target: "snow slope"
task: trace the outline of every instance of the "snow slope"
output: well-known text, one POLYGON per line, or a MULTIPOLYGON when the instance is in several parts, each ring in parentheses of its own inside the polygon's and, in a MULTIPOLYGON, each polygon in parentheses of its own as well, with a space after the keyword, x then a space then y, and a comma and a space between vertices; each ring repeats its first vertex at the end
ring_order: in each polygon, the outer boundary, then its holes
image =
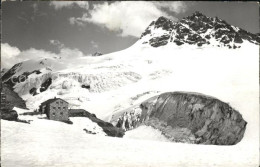
POLYGON ((124 137, 125 138, 135 139, 144 140, 152 140, 157 141, 168 142, 166 141, 170 142, 159 130, 155 129, 150 126, 149 126, 142 125, 137 128, 132 130, 127 131, 124 137))
MULTIPOLYGON (((244 137, 241 142, 234 146, 211 146, 195 145, 136 140, 125 138, 121 139, 89 135, 82 131, 82 127, 75 129, 69 125, 52 121, 45 127, 45 120, 39 120, 42 126, 37 126, 5 121, 1 121, 2 133, 2 166, 12 166, 17 163, 21 166, 61 166, 80 166, 84 165, 91 166, 195 166, 257 166, 259 159, 259 117, 258 50, 258 46, 249 44, 236 50, 210 48, 205 50, 189 48, 172 48, 168 46, 153 49, 142 47, 138 43, 126 50, 100 57, 99 63, 93 63, 88 66, 64 70, 58 72, 84 71, 100 69, 95 73, 104 72, 116 66, 112 71, 119 72, 127 70, 139 74, 142 78, 136 82, 132 82, 101 92, 93 92, 74 86, 61 96, 57 94, 62 88, 50 88, 44 92, 35 96, 28 94, 21 95, 27 102, 28 106, 32 106, 52 96, 57 96, 65 99, 75 107, 84 108, 102 118, 108 120, 118 112, 141 102, 143 94, 145 99, 161 92, 172 91, 185 91, 198 92, 215 97, 229 103, 241 113, 243 117, 248 123, 244 137)), ((137 138, 138 134, 130 134, 131 138, 137 138)), ((113 78, 104 76, 104 80, 113 80, 113 78)), ((142 133, 148 132, 144 129, 136 129, 142 133)), ((54 80, 53 85, 62 81, 54 80)), ((79 82, 72 77, 72 81, 79 82)))
POLYGON ((70 120, 74 123, 72 124, 67 124, 62 122, 49 120, 47 119, 45 114, 41 114, 32 116, 30 115, 26 115, 26 113, 31 112, 33 112, 32 111, 15 107, 12 109, 18 112, 18 118, 21 120, 25 120, 31 123, 27 126, 32 127, 36 130, 39 129, 40 129, 48 131, 50 129, 55 130, 56 127, 64 126, 65 127, 64 132, 65 134, 68 128, 74 129, 75 133, 86 133, 82 130, 85 129, 94 133, 96 133, 96 135, 101 135, 106 136, 106 134, 100 126, 99 127, 97 123, 91 121, 89 118, 85 117, 70 117, 70 120))
POLYGON ((239 144, 234 146, 215 146, 197 145, 141 140, 115 138, 79 133, 66 124, 55 125, 56 122, 49 124, 51 126, 34 126, 20 123, 18 127, 16 122, 1 121, 2 126, 1 137, 2 150, 1 153, 2 165, 6 167, 10 166, 35 166, 63 166, 67 167, 74 166, 89 166, 98 167, 103 166, 110 167, 123 166, 130 167, 134 166, 139 167, 148 166, 153 167, 162 166, 166 167, 175 166, 195 166, 199 167, 212 166, 221 166, 226 167, 230 166, 245 167, 255 167, 257 163, 256 158, 259 154, 254 150, 258 149, 252 144, 245 146, 239 144))

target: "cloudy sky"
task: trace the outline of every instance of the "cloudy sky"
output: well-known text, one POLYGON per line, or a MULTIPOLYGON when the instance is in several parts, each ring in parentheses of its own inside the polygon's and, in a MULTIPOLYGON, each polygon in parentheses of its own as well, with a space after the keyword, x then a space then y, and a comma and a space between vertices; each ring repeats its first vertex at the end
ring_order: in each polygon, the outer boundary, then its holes
POLYGON ((78 56, 85 56, 93 53, 97 51, 104 53, 108 53, 124 49, 130 46, 137 41, 141 34, 151 22, 161 16, 164 16, 176 21, 197 11, 201 12, 208 16, 213 17, 217 16, 225 20, 229 23, 242 28, 253 33, 259 33, 259 10, 257 2, 167 2, 143 1, 127 2, 121 1, 113 2, 91 1, 87 2, 83 1, 73 2, 68 2, 53 1, 51 2, 4 2, 2 5, 2 30, 1 57, 2 55, 1 65, 8 68, 20 61, 33 58, 39 56, 60 56, 68 58, 78 56))

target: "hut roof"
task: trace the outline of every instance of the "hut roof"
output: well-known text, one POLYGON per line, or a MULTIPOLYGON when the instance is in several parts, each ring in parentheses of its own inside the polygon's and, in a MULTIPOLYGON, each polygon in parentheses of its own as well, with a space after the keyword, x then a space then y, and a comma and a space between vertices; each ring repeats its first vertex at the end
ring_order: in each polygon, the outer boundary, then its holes
POLYGON ((54 99, 49 99, 43 102, 42 102, 40 106, 44 105, 49 104, 57 100, 61 100, 67 103, 68 103, 68 102, 60 98, 52 98, 54 99))

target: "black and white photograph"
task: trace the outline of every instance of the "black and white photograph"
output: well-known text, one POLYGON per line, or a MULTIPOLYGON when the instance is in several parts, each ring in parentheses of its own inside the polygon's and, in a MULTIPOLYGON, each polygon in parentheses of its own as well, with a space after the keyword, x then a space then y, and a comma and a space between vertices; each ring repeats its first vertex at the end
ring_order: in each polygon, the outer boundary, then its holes
POLYGON ((212 167, 259 167, 259 79, 259 46, 260 42, 259 21, 259 3, 242 1, 13 1, 3 0, 1 4, 1 149, 1 167, 8 167, 212 167))

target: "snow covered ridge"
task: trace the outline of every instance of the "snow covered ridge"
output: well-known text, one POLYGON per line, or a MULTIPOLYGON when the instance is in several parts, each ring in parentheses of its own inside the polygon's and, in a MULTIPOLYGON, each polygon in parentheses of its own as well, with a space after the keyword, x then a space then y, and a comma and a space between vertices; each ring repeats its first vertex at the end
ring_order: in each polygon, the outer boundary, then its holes
MULTIPOLYGON (((88 72, 83 69, 75 70, 74 68, 64 71, 61 70, 67 69, 62 62, 62 60, 58 61, 50 59, 45 58, 40 60, 35 59, 29 60, 19 63, 15 65, 8 71, 4 74, 2 78, 3 82, 7 84, 17 92, 21 96, 29 93, 34 96, 46 90, 51 85, 50 89, 56 88, 61 89, 58 94, 64 94, 66 90, 70 89, 76 86, 79 88, 85 88, 89 90, 89 92, 101 92, 117 88, 127 84, 136 82, 141 79, 140 75, 134 72, 128 70, 118 71, 114 70, 114 66, 98 66, 97 70, 90 68, 88 72)), ((120 68, 120 66, 116 66, 115 68, 120 68)))
POLYGON ((196 85, 192 85, 187 83, 200 82, 199 86, 205 84, 218 87, 218 89, 223 88, 223 84, 234 87, 232 83, 245 87, 244 85, 252 85, 254 82, 253 74, 258 71, 258 65, 252 64, 258 62, 258 54, 254 55, 248 56, 248 49, 258 51, 258 46, 246 41, 241 44, 244 46, 239 49, 232 49, 215 47, 203 49, 193 48, 192 45, 172 47, 172 45, 168 45, 161 47, 146 47, 137 41, 134 45, 124 50, 101 56, 91 57, 75 58, 76 63, 71 67, 61 59, 41 58, 28 60, 15 65, 3 75, 2 80, 14 90, 25 101, 28 108, 33 109, 37 109, 40 103, 50 98, 59 97, 69 101, 73 108, 81 108, 101 114, 97 116, 103 119, 108 117, 118 104, 122 105, 121 110, 129 107, 128 99, 144 92, 162 92, 183 89, 181 85, 185 84, 189 88, 194 87, 193 91, 201 92, 196 85), (99 106, 98 102, 101 99, 106 102, 108 108, 105 110, 99 106), (122 99, 124 103, 110 98, 122 99), (13 84, 11 78, 16 79, 13 84), (193 69, 187 71, 187 67, 193 69), (221 68, 218 67, 221 63, 221 68), (127 104, 126 106, 120 104, 127 104), (174 82, 174 84, 169 83, 174 82))
POLYGON ((195 45, 199 47, 203 46, 207 46, 226 47, 235 49, 241 47, 241 45, 244 41, 248 41, 254 44, 259 44, 260 42, 259 34, 253 34, 242 29, 238 27, 233 26, 229 24, 225 21, 216 17, 208 17, 199 12, 195 12, 193 15, 186 17, 175 23, 167 18, 163 17, 158 18, 157 20, 152 22, 141 36, 140 41, 144 44, 150 45, 153 47, 158 47, 172 43, 178 46, 186 44, 195 45))

